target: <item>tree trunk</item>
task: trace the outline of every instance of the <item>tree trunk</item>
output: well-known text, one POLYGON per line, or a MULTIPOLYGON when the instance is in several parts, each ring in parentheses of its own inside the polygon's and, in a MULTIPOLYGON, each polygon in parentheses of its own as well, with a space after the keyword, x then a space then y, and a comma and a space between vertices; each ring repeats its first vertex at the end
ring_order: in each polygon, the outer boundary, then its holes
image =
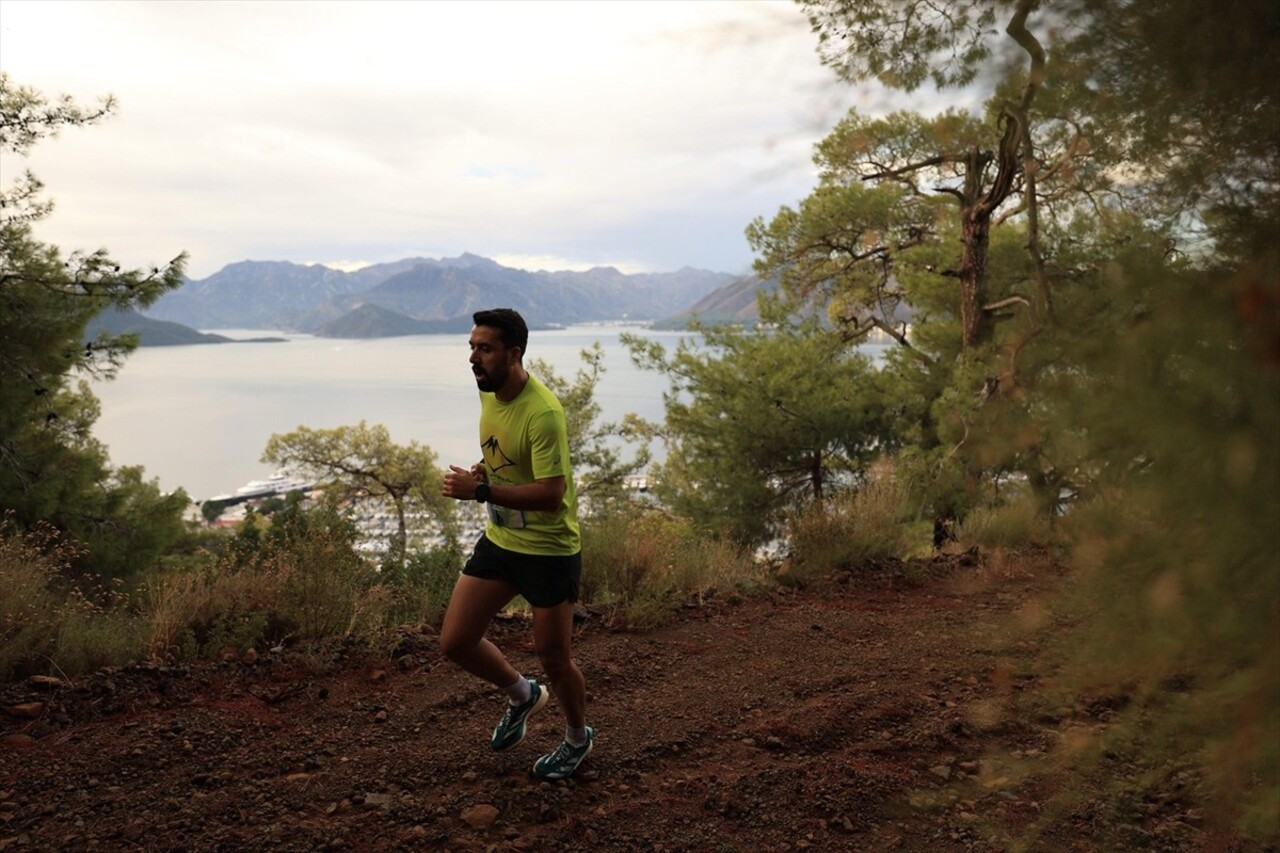
POLYGON ((398 526, 397 533, 393 540, 391 557, 397 570, 403 570, 405 563, 407 547, 407 531, 405 514, 404 499, 402 495, 393 495, 393 502, 396 510, 398 526))
POLYGON ((962 357, 967 357, 972 350, 986 342, 990 331, 984 306, 986 301, 986 278, 990 225, 990 216, 981 209, 968 208, 962 211, 962 254, 960 266, 962 337, 962 357))
POLYGON ((822 455, 821 451, 815 451, 811 458, 810 469, 810 475, 813 492, 814 500, 820 503, 823 499, 824 493, 824 475, 822 463, 822 455))

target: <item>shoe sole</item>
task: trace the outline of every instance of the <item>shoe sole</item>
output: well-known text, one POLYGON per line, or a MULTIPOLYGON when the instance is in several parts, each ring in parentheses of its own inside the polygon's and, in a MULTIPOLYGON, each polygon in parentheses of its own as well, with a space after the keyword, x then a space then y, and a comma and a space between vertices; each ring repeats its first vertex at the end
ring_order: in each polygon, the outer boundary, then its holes
POLYGON ((594 736, 587 744, 586 750, 570 772, 557 775, 541 775, 537 773, 537 763, 536 761, 532 771, 536 777, 549 781, 557 781, 571 776, 578 768, 581 764, 590 754, 594 746, 594 736))
POLYGON ((545 706, 549 698, 549 691, 539 685, 540 691, 539 696, 534 705, 526 714, 520 729, 520 735, 518 739, 504 746, 498 747, 494 747, 491 740, 491 749, 496 752, 505 751, 513 748, 522 743, 527 734, 527 725, 530 718, 545 706))

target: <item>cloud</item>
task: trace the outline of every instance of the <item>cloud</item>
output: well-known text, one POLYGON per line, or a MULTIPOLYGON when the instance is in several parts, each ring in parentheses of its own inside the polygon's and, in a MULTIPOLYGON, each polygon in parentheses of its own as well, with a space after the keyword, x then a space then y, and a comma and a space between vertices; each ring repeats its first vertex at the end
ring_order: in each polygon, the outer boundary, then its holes
POLYGON ((59 205, 37 233, 67 248, 107 246, 127 264, 149 264, 187 249, 190 275, 201 278, 239 259, 360 258, 387 261, 410 255, 482 254, 661 269, 690 265, 740 272, 751 260, 742 232, 750 220, 801 198, 813 184, 810 150, 854 95, 833 89, 799 10, 789 3, 660 3, 102 2, 49 4, 0 0, 0 61, 16 82, 88 101, 109 90, 121 98, 120 114, 93 129, 76 129, 37 147, 29 161, 59 205))

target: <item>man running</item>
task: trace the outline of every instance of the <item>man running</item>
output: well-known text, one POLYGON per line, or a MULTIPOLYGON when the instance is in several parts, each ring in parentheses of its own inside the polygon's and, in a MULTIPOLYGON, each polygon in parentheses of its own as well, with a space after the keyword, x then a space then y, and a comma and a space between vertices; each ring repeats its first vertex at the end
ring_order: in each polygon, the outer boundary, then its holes
POLYGON ((571 656, 573 606, 578 596, 581 571, 581 546, 565 416, 560 402, 522 363, 529 333, 521 314, 506 308, 476 312, 469 341, 471 366, 480 392, 481 406, 479 439, 484 459, 467 470, 453 465, 444 477, 443 495, 459 500, 475 500, 487 505, 489 521, 453 590, 440 633, 443 654, 469 672, 500 687, 509 697, 506 709, 491 738, 492 750, 512 749, 524 739, 528 719, 548 702, 548 687, 519 673, 485 634, 494 616, 519 593, 532 607, 534 648, 567 720, 563 743, 534 763, 533 774, 550 781, 570 776, 593 748, 593 730, 585 722, 585 680, 571 656))

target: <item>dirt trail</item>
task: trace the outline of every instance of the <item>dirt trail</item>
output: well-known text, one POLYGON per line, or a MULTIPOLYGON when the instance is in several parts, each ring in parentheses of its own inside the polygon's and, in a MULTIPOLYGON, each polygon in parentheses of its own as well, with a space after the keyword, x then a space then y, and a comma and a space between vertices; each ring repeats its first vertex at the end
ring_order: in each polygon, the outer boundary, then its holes
MULTIPOLYGON (((595 751, 572 780, 541 784, 528 774, 534 759, 557 743, 563 722, 554 704, 533 720, 527 741, 510 753, 492 754, 486 745, 503 701, 498 693, 442 661, 428 632, 407 634, 396 663, 349 662, 321 670, 294 653, 191 669, 135 667, 96 675, 73 686, 9 685, 0 693, 3 708, 39 702, 38 719, 0 717, 0 850, 564 850, 569 851, 1002 850, 1042 813, 1049 783, 1024 781, 1028 770, 1043 769, 1066 733, 1103 725, 1088 708, 1067 709, 1037 721, 1008 716, 1011 701, 1033 685, 1029 639, 1007 632, 1062 580, 1042 562, 1000 571, 957 558, 910 569, 926 579, 903 582, 901 566, 852 585, 837 578, 746 602, 712 596, 665 628, 641 634, 611 630, 598 615, 581 625, 576 652, 590 686, 589 720, 599 733, 595 751)), ((1087 804, 1060 818, 1033 849, 1240 849, 1208 835, 1194 805, 1174 797, 1130 821, 1105 820, 1087 804)), ((537 673, 525 622, 516 619, 495 625, 493 636, 520 668, 537 673)))

